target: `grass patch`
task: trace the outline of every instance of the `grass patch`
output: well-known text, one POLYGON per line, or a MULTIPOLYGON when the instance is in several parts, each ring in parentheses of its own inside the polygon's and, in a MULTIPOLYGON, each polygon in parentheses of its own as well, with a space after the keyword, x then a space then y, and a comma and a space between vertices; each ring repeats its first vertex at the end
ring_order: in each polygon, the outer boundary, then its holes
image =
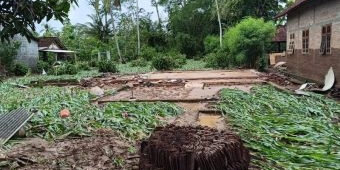
POLYGON ((340 105, 335 102, 320 95, 315 94, 310 97, 300 97, 276 91, 273 87, 266 86, 264 87, 258 87, 254 88, 251 94, 246 93, 238 90, 223 90, 222 94, 222 101, 219 107, 228 118, 228 122, 238 131, 242 138, 246 143, 255 153, 254 164, 258 165, 261 169, 340 169, 340 129, 339 124, 331 123, 334 117, 339 116, 340 110, 340 105))
POLYGON ((205 67, 206 65, 206 63, 202 60, 196 60, 190 59, 188 60, 187 61, 185 65, 184 65, 180 68, 177 70, 208 70, 210 69, 205 67))
POLYGON ((143 67, 132 67, 130 63, 126 63, 128 64, 118 64, 117 67, 119 71, 119 73, 125 74, 140 73, 147 73, 152 71, 156 71, 155 70, 151 68, 150 64, 147 65, 143 67))
MULTIPOLYGON (((154 71, 156 71, 155 69, 151 68, 151 64, 149 62, 147 66, 141 67, 132 67, 130 63, 126 63, 128 64, 121 64, 117 65, 118 67, 119 72, 123 74, 140 73, 146 73, 154 71)), ((174 70, 178 70, 199 70, 208 70, 211 68, 206 68, 206 63, 202 60, 196 60, 190 59, 180 68, 174 70)))
POLYGON ((6 82, 16 83, 23 84, 27 84, 31 82, 31 81, 35 81, 39 80, 43 81, 54 80, 62 80, 71 79, 75 79, 79 80, 83 78, 92 77, 100 75, 101 74, 97 71, 99 70, 92 70, 88 71, 81 71, 79 72, 75 75, 33 75, 21 77, 16 77, 7 79, 6 82))
POLYGON ((174 105, 165 103, 117 103, 109 104, 102 108, 100 108, 90 103, 91 97, 87 91, 76 89, 72 89, 56 87, 50 87, 23 89, 14 88, 8 85, 4 84, 0 86, 0 113, 2 113, 22 107, 30 109, 33 108, 38 110, 38 113, 34 115, 27 125, 28 132, 28 136, 37 136, 49 140, 71 136, 79 136, 88 135, 94 130, 104 128, 109 128, 124 134, 126 137, 139 139, 152 131, 154 127, 161 123, 158 117, 172 116, 180 113, 181 109, 174 105), (64 108, 70 109, 71 117, 63 119, 59 117, 59 112, 64 108), (126 113, 130 116, 125 117, 126 113))

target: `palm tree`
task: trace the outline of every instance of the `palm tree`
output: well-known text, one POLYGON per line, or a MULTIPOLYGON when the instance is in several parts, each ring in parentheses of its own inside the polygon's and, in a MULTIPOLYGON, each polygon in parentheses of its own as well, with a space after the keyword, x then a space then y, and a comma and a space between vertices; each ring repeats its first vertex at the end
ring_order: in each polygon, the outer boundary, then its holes
POLYGON ((50 25, 47 23, 43 23, 45 24, 42 24, 44 28, 40 33, 43 33, 43 36, 46 37, 51 37, 56 36, 58 35, 58 31, 50 25))
POLYGON ((99 4, 102 3, 105 15, 107 16, 109 14, 111 18, 110 20, 111 20, 110 22, 112 26, 113 32, 114 37, 116 45, 118 55, 120 58, 120 62, 124 62, 123 61, 120 49, 119 42, 117 34, 117 28, 116 30, 114 15, 113 11, 116 7, 116 9, 120 9, 121 5, 121 0, 90 0, 90 3, 94 6, 96 11, 100 10, 99 9, 99 4))
POLYGON ((92 21, 85 24, 80 24, 80 25, 84 30, 85 33, 93 37, 95 37, 99 40, 107 44, 108 44, 110 35, 111 35, 112 30, 110 29, 109 25, 111 21, 107 21, 103 22, 104 14, 101 12, 98 13, 89 15, 88 16, 92 21))

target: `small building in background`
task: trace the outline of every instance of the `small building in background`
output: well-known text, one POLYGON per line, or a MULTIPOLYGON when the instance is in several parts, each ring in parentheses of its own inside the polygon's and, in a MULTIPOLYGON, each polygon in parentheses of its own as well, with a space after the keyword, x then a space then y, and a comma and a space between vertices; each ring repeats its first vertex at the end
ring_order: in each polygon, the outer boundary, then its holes
POLYGON ((39 49, 39 53, 40 51, 42 54, 42 60, 47 61, 48 55, 48 53, 54 53, 56 56, 56 60, 61 59, 63 59, 68 56, 71 51, 67 51, 67 49, 66 47, 58 37, 41 37, 40 36, 38 45, 39 49))
POLYGON ((31 41, 29 42, 26 37, 19 35, 15 35, 13 38, 13 40, 19 42, 20 44, 20 48, 19 46, 18 52, 16 56, 16 60, 23 63, 28 65, 29 67, 34 68, 36 67, 39 57, 38 44, 38 39, 31 39, 31 41))
POLYGON ((277 26, 275 37, 273 39, 271 43, 272 47, 269 55, 270 57, 270 65, 274 65, 279 62, 281 61, 285 61, 286 59, 285 55, 287 38, 287 34, 286 25, 281 25, 277 26))
POLYGON ((272 52, 277 53, 281 53, 286 51, 287 34, 287 30, 286 25, 279 25, 278 27, 277 25, 276 33, 274 38, 272 42, 272 52))
MULTIPOLYGON (((340 80, 340 4, 340 0, 297 0, 294 4, 286 9, 275 17, 278 18, 287 16, 287 54, 286 58, 287 64, 287 71, 295 75, 321 83, 323 83, 326 74, 331 66, 333 68, 336 79, 340 80)), ((337 86, 340 85, 338 80, 337 86)))

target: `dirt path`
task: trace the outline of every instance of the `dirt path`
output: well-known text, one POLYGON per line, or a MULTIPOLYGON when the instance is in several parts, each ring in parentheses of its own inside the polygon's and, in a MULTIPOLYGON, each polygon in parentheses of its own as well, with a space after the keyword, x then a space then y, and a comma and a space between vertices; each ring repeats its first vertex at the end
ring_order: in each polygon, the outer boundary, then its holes
MULTIPOLYGON (((170 120, 167 122, 181 126, 199 126, 197 125, 208 126, 220 130, 224 130, 227 128, 226 121, 221 114, 211 108, 206 107, 208 101, 218 101, 219 97, 218 93, 225 88, 238 89, 247 92, 255 85, 264 83, 264 82, 256 71, 252 70, 245 70, 227 71, 215 70, 213 71, 198 71, 176 72, 152 73, 135 76, 137 79, 128 83, 129 88, 120 91, 114 95, 107 96, 99 100, 99 103, 118 102, 127 102, 131 101, 145 102, 158 101, 173 102, 177 104, 185 110, 185 112, 177 117, 170 120), (201 113, 201 110, 210 110, 210 112, 201 113)), ((106 83, 105 90, 110 90, 110 84, 106 83)), ((116 88, 116 84, 111 87, 116 88)), ((120 81, 116 79, 115 82, 120 81)), ((125 77, 123 80, 127 80, 125 77)))

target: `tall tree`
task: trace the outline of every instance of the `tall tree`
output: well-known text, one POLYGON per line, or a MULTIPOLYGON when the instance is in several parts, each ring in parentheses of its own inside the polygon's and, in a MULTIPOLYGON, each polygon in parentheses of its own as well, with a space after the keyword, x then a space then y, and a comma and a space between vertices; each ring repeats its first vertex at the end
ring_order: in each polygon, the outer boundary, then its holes
POLYGON ((151 4, 155 7, 158 19, 158 28, 160 29, 162 25, 162 21, 160 15, 159 8, 159 4, 158 0, 151 0, 151 4))
POLYGON ((122 57, 119 43, 116 26, 115 25, 114 13, 114 9, 120 9, 121 7, 121 0, 91 0, 94 5, 96 10, 100 10, 99 9, 100 4, 102 4, 104 11, 106 15, 109 14, 111 18, 111 22, 114 36, 115 41, 118 55, 120 59, 120 62, 123 62, 123 58, 122 57))
POLYGON ((96 12, 96 14, 92 14, 87 16, 91 19, 91 22, 87 22, 86 24, 81 24, 82 28, 83 26, 84 31, 86 34, 96 38, 104 43, 108 44, 111 34, 112 30, 110 28, 110 23, 113 21, 105 21, 105 14, 101 11, 96 12))
POLYGON ((220 45, 221 49, 223 45, 222 40, 223 42, 223 36, 222 23, 220 13, 219 7, 219 3, 218 0, 215 0, 216 7, 216 11, 218 19, 219 27, 220 42, 220 45))
POLYGON ((42 35, 45 37, 52 37, 57 36, 58 32, 57 30, 47 23, 44 23, 43 25, 44 29, 40 32, 44 34, 42 35))
POLYGON ((228 25, 231 26, 235 25, 237 23, 244 18, 250 16, 250 17, 263 18, 267 21, 272 20, 276 14, 280 12, 284 7, 285 3, 286 5, 287 0, 250 0, 252 1, 246 0, 228 0, 225 4, 224 2, 221 8, 221 12, 223 16, 223 19, 228 21, 228 25))
POLYGON ((169 21, 168 25, 169 33, 173 34, 174 39, 173 46, 177 46, 178 50, 183 53, 190 57, 202 54, 204 50, 204 45, 203 40, 209 35, 218 33, 218 24, 217 20, 213 19, 212 14, 213 14, 212 10, 215 9, 215 5, 214 1, 200 0, 191 0, 186 2, 185 6, 174 6, 170 8, 169 15, 169 21))
POLYGON ((34 37, 33 32, 36 28, 35 27, 35 23, 41 23, 45 19, 48 21, 53 18, 54 18, 62 22, 68 17, 68 13, 73 2, 77 5, 77 0, 47 0, 43 1, 39 0, 15 0, 17 1, 9 0, 0 0, 0 25, 3 29, 0 29, 0 41, 8 40, 16 34, 20 34, 24 36, 30 40, 34 37))
POLYGON ((137 9, 136 14, 136 19, 137 35, 137 42, 138 40, 137 45, 137 54, 139 57, 140 53, 141 46, 140 41, 140 34, 139 19, 139 14, 140 10, 139 5, 139 0, 136 0, 136 11, 137 9))

